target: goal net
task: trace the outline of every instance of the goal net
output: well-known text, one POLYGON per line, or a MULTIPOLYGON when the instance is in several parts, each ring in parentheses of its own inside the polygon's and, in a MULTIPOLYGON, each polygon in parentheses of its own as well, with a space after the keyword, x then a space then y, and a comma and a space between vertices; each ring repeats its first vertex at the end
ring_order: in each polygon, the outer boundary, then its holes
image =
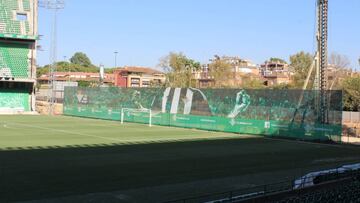
POLYGON ((151 109, 141 108, 143 109, 127 108, 122 108, 121 111, 121 124, 123 124, 125 122, 132 122, 143 123, 148 124, 151 128, 152 124, 152 113, 151 109))

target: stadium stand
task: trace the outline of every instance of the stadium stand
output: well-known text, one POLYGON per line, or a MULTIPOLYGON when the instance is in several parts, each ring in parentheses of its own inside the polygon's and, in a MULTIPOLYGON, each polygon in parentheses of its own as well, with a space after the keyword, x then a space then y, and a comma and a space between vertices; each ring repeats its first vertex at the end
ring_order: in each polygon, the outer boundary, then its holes
POLYGON ((28 59, 29 51, 29 45, 27 44, 9 43, 0 42, 0 67, 4 67, 0 70, 0 77, 15 78, 28 78, 30 74, 29 75, 30 64, 28 59))
POLYGON ((359 179, 357 179, 352 181, 340 184, 339 184, 335 187, 329 189, 325 188, 321 190, 313 192, 309 192, 304 194, 300 194, 290 197, 288 197, 279 201, 274 201, 274 203, 298 203, 302 202, 313 203, 323 202, 328 203, 342 202, 347 203, 356 202, 360 202, 360 183, 359 179))
POLYGON ((345 165, 336 169, 327 170, 327 172, 324 171, 311 173, 305 176, 312 175, 314 176, 310 179, 306 180, 314 184, 304 184, 309 186, 298 189, 293 188, 293 189, 284 190, 283 192, 279 191, 275 191, 274 193, 269 193, 264 197, 249 199, 242 199, 238 201, 235 200, 231 202, 258 202, 287 203, 298 203, 305 202, 309 203, 326 202, 330 203, 334 202, 360 202, 360 170, 359 168, 360 164, 355 164, 351 165, 345 165))
POLYGON ((0 113, 11 113, 35 111, 35 97, 34 90, 36 79, 36 68, 35 64, 36 58, 37 21, 37 0, 1 0, 0 3, 0 113))
POLYGON ((166 203, 190 203, 195 202, 218 203, 240 202, 253 203, 260 203, 264 202, 275 203, 297 203, 308 202, 312 203, 323 202, 347 202, 360 202, 360 164, 352 164, 350 165, 345 165, 338 168, 315 172, 310 173, 296 180, 285 180, 280 182, 257 186, 243 189, 211 194, 201 196, 175 200, 176 201, 169 201, 166 203), (306 181, 298 188, 298 180, 306 181))
POLYGON ((31 9, 30 0, 24 0, 20 1, 14 0, 9 0, 7 1, 1 1, 0 14, 0 32, 3 33, 10 34, 25 35, 29 35, 31 30, 30 27, 30 22, 27 20, 20 21, 16 18, 16 14, 19 14, 28 15, 31 13, 31 9))

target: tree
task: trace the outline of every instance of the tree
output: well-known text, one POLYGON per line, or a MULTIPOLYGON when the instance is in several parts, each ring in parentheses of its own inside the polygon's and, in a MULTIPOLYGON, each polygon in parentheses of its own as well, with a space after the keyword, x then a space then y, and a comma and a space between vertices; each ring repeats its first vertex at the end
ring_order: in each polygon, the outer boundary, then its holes
POLYGON ((215 59, 209 64, 208 69, 210 75, 213 80, 214 78, 214 83, 215 87, 224 87, 229 86, 229 80, 231 77, 233 73, 232 70, 232 65, 225 60, 217 56, 215 56, 215 59))
POLYGON ((163 68, 166 73, 167 85, 171 87, 192 87, 196 86, 196 83, 193 72, 196 71, 200 69, 200 63, 194 60, 187 57, 182 53, 179 53, 171 52, 166 56, 160 59, 160 61, 159 66, 163 68))
POLYGON ((272 62, 274 62, 286 64, 288 63, 284 60, 280 58, 272 57, 272 59, 271 57, 269 61, 272 62))
POLYGON ((335 52, 331 54, 329 58, 329 64, 330 64, 334 66, 334 68, 339 69, 344 69, 348 68, 349 64, 350 66, 350 60, 346 57, 348 56, 342 55, 341 55, 337 53, 335 53, 335 52))
MULTIPOLYGON (((74 64, 62 61, 63 62, 57 62, 56 65, 56 71, 59 72, 90 72, 95 73, 99 72, 99 68, 95 66, 93 66, 87 67, 76 64, 74 64)), ((37 77, 39 77, 44 74, 47 74, 49 71, 49 66, 51 65, 45 65, 45 66, 37 68, 37 77)))
POLYGON ((306 53, 302 51, 300 52, 295 54, 291 56, 290 57, 290 67, 293 69, 295 74, 293 79, 295 88, 302 88, 308 74, 310 68, 313 61, 313 57, 310 53, 306 53))
POLYGON ((150 87, 155 88, 164 88, 165 86, 166 85, 159 80, 151 80, 150 83, 150 87))
POLYGON ((81 87, 90 87, 91 86, 91 82, 89 81, 78 81, 78 86, 81 87))
POLYGON ((341 77, 346 77, 346 73, 348 72, 348 68, 350 64, 350 62, 348 58, 344 55, 341 55, 336 53, 332 53, 329 58, 329 63, 330 65, 334 70, 331 72, 328 73, 331 74, 333 79, 330 81, 329 82, 328 87, 330 90, 339 88, 338 87, 338 79, 341 77))
POLYGON ((360 109, 360 77, 352 77, 354 78, 349 77, 342 81, 342 87, 344 91, 343 101, 344 105, 344 110, 353 111, 359 111, 360 109))
POLYGON ((252 76, 243 76, 242 79, 242 87, 246 89, 264 89, 265 87, 263 81, 259 80, 261 79, 250 77, 252 76))
POLYGON ((292 84, 289 84, 284 83, 280 84, 273 85, 269 88, 274 89, 281 89, 279 90, 292 89, 293 88, 292 84))
POLYGON ((105 73, 112 74, 113 74, 116 69, 119 69, 117 68, 105 68, 105 73))
POLYGON ((85 53, 80 52, 76 52, 70 59, 71 63, 87 67, 93 66, 90 60, 85 53))

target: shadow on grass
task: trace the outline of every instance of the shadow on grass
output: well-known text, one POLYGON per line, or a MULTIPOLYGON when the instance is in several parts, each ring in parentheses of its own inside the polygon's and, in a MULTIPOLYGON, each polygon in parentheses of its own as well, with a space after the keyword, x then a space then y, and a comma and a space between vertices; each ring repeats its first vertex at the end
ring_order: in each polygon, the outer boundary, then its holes
MULTIPOLYGON (((0 202, 27 200, 34 200, 48 198, 90 193, 132 189, 164 185, 238 176, 283 170, 292 170, 299 167, 310 166, 315 168, 320 166, 314 160, 328 159, 334 157, 350 157, 360 153, 360 148, 334 148, 330 146, 324 146, 320 148, 315 144, 311 144, 265 139, 260 138, 206 140, 200 141, 173 140, 162 143, 149 142, 145 143, 136 142, 124 144, 120 143, 89 145, 74 145, 63 147, 59 146, 47 147, 8 148, 0 152, 0 202)), ((335 165, 344 160, 330 162, 335 165)), ((354 160, 346 160, 350 163, 354 160)))

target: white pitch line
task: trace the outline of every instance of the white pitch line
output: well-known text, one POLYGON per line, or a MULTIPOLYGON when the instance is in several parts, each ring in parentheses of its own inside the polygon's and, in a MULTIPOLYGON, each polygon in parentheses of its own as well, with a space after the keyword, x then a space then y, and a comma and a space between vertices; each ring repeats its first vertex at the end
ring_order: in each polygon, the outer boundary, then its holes
MULTIPOLYGON (((94 123, 104 123, 104 121, 109 122, 109 124, 91 124, 94 126, 107 127, 112 126, 121 128, 124 127, 131 127, 131 129, 137 131, 141 132, 145 132, 149 129, 153 129, 151 128, 149 128, 139 129, 138 126, 141 125, 147 126, 148 124, 139 123, 135 123, 125 122, 124 124, 120 124, 120 121, 109 120, 105 120, 89 118, 83 118, 79 117, 74 120, 79 119, 93 122, 94 123)), ((64 118, 68 118, 66 117, 61 117, 64 118)), ((159 127, 157 126, 152 126, 155 127, 159 127)), ((69 120, 68 120, 66 121, 71 121, 69 120)))
POLYGON ((146 126, 149 124, 141 123, 124 122, 124 124, 120 124, 119 121, 113 120, 107 120, 92 118, 78 117, 74 117, 62 116, 60 117, 64 118, 69 121, 72 119, 77 120, 75 119, 90 121, 96 123, 102 123, 106 121, 112 124, 107 124, 95 125, 98 126, 105 127, 109 126, 122 127, 122 126, 127 127, 131 127, 132 130, 135 130, 141 132, 147 132, 148 130, 156 128, 161 129, 162 127, 163 131, 166 131, 174 130, 178 131, 182 131, 186 130, 190 132, 202 133, 209 134, 213 134, 219 136, 229 136, 227 135, 233 136, 236 138, 240 135, 244 138, 251 138, 259 136, 257 135, 239 134, 231 132, 211 131, 203 129, 189 128, 184 128, 177 126, 167 126, 159 125, 155 124, 150 128, 139 129, 138 126, 141 125, 146 126))
POLYGON ((87 134, 83 133, 79 133, 65 130, 63 130, 48 128, 39 126, 31 125, 16 123, 9 123, 8 121, 8 124, 23 126, 32 128, 36 128, 46 130, 58 132, 61 132, 71 134, 85 136, 90 137, 103 139, 113 141, 123 141, 120 139, 112 138, 100 136, 87 134))
MULTIPOLYGON (((54 129, 50 128, 33 125, 31 125, 16 123, 6 122, 9 124, 34 128, 52 131, 65 133, 90 137, 108 140, 112 141, 123 142, 125 141, 123 140, 125 139, 119 139, 106 137, 81 133, 74 132, 65 130, 54 129)), ((184 137, 182 138, 173 138, 153 140, 156 142, 164 142, 183 141, 189 141, 208 140, 215 140, 232 139, 237 137, 228 136, 206 137, 191 137, 187 138, 184 136, 188 136, 190 134, 184 134, 182 135, 177 135, 180 136, 184 137)), ((146 143, 146 141, 140 140, 128 140, 124 142, 129 142, 142 142, 146 143)), ((236 138, 240 139, 244 138, 238 137, 236 138)))
MULTIPOLYGON (((342 148, 345 147, 341 145, 322 143, 307 141, 294 140, 280 139, 282 138, 269 137, 260 135, 240 134, 230 132, 210 131, 199 129, 193 128, 189 128, 186 130, 203 133, 217 134, 220 136, 222 136, 234 134, 235 139, 236 137, 240 135, 242 139, 243 138, 254 138, 258 137, 263 138, 267 140, 274 140, 294 143, 294 142, 311 145, 325 146, 332 147, 342 148)), ((186 128, 183 128, 175 126, 169 126, 155 125, 151 128, 177 129, 179 130, 183 130, 186 128)), ((81 119, 86 120, 100 121, 104 121, 105 120, 89 118, 77 117, 69 117, 71 118, 81 119)), ((127 122, 122 125, 132 126, 141 125, 143 124, 137 123, 133 123, 127 122)), ((116 126, 120 127, 121 125, 112 124, 108 126, 116 126)), ((109 120, 108 121, 117 123, 116 122, 118 121, 109 120)), ((65 116, 64 116, 61 117, 65 118, 69 118, 65 116)), ((146 132, 146 131, 141 130, 141 131, 146 132)))
POLYGON ((161 128, 165 131, 173 130, 182 131, 186 130, 191 131, 199 132, 204 133, 219 134, 217 133, 226 134, 232 134, 230 133, 214 131, 208 131, 199 129, 191 128, 184 128, 173 126, 169 126, 155 125, 155 123, 152 127, 140 129, 138 127, 139 125, 148 127, 148 124, 142 123, 138 123, 124 122, 124 124, 117 123, 117 121, 109 120, 105 120, 89 118, 83 118, 80 117, 75 119, 79 119, 93 122, 94 123, 102 123, 105 121, 109 122, 109 124, 91 124, 94 126, 98 126, 105 127, 112 126, 121 128, 122 127, 131 127, 132 130, 141 131, 141 132, 145 132, 148 130, 150 130, 156 128, 160 129, 161 128))
MULTIPOLYGON (((23 124, 7 122, 5 123, 10 124, 18 125, 22 126, 36 128, 45 130, 54 131, 84 136, 102 139, 106 140, 115 141, 121 142, 125 140, 100 136, 74 132, 65 130, 62 130, 49 128, 38 126, 23 124)), ((289 140, 271 137, 261 136, 256 136, 248 135, 246 136, 255 137, 261 137, 266 140, 273 140, 292 143, 298 143, 310 145, 326 146, 329 147, 342 148, 345 146, 333 144, 320 143, 316 143, 297 140, 289 140)), ((218 138, 224 138, 227 133, 221 133, 221 134, 218 138)), ((162 128, 169 128, 169 127, 167 126, 157 126, 155 127, 162 128)), ((195 129, 191 129, 190 130, 198 131, 202 131, 204 130, 195 129)), ((239 135, 238 139, 239 138, 245 139, 250 137, 240 137, 239 135)), ((229 136, 229 138, 236 138, 238 137, 236 136, 229 136)), ((179 129, 178 127, 172 127, 170 126, 170 128, 179 129)), ((134 124, 135 126, 135 123, 126 123, 131 125, 134 124)), ((213 138, 204 138, 207 139, 216 139, 215 137, 213 138)), ((218 133, 220 132, 216 132, 210 131, 209 132, 214 133, 218 133)), ((166 140, 163 141, 165 141, 172 140, 170 139, 166 140)), ((147 131, 143 131, 141 132, 145 132, 147 131)))

